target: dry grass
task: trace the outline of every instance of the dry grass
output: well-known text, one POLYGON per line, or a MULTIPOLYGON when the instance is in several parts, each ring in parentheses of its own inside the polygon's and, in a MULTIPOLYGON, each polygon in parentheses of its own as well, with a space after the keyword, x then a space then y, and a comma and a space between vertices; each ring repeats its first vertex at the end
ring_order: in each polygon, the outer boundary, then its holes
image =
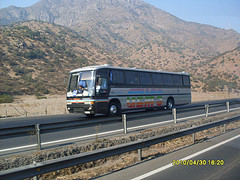
POLYGON ((45 99, 38 99, 34 96, 19 96, 15 97, 15 99, 13 103, 8 103, 0 104, 0 116, 3 117, 8 116, 12 117, 23 116, 32 116, 51 115, 62 114, 67 113, 66 106, 66 95, 50 95, 45 97, 47 98, 45 99))
POLYGON ((192 92, 192 102, 206 101, 215 100, 229 99, 236 98, 240 98, 240 93, 236 93, 222 92, 192 92))

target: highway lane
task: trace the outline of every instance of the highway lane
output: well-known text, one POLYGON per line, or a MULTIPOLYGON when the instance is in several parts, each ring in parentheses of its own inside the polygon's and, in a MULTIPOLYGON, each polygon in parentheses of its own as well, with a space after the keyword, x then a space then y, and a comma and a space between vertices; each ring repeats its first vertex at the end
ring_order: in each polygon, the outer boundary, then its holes
MULTIPOLYGON (((79 120, 79 121, 88 119, 85 115, 77 114, 60 114, 62 115, 57 115, 41 116, 27 117, 11 118, 7 118, 1 119, 0 124, 0 128, 16 127, 21 126, 33 125, 38 124, 42 124, 52 122, 65 122, 70 121, 79 120)), ((105 115, 98 114, 95 118, 100 119, 98 120, 109 118, 105 115)), ((220 106, 225 107, 221 109, 227 109, 225 108, 227 107, 223 104, 220 106)), ((236 107, 236 105, 231 105, 230 103, 230 107, 236 107)), ((143 112, 135 112, 135 114, 140 114, 143 112)), ((204 106, 202 107, 203 111, 202 111, 204 114, 204 106)), ((215 102, 213 101, 208 101, 208 103, 215 102)), ((192 105, 200 103, 198 102, 199 103, 192 103, 192 105)), ((204 102, 199 102, 201 103, 206 103, 204 102)), ((238 106, 240 103, 239 101, 238 106)), ((210 110, 211 112, 211 107, 210 110)))
MULTIPOLYGON (((96 137, 96 132, 98 135, 98 137, 108 137, 114 135, 118 135, 123 133, 121 121, 112 121, 114 122, 103 123, 99 125, 90 125, 82 127, 76 127, 65 129, 60 131, 52 130, 47 133, 43 133, 41 136, 43 147, 51 147, 57 144, 65 145, 80 141, 81 142, 94 141, 96 137), (60 140, 65 139, 64 142, 60 140), (51 141, 55 141, 54 143, 51 141)), ((144 112, 130 113, 126 116, 147 115, 144 117, 134 118, 128 120, 128 132, 134 132, 148 128, 150 123, 151 127, 164 125, 168 123, 173 123, 171 111, 159 111, 159 115, 152 116, 150 115, 156 112, 144 112)), ((27 135, 25 136, 19 136, 11 138, 3 138, 0 140, 0 153, 3 154, 10 151, 2 151, 10 148, 26 146, 32 144, 36 144, 36 135, 27 135)), ((39 123, 39 121, 44 122, 53 121, 57 122, 62 120, 63 117, 65 121, 80 120, 86 120, 87 118, 80 115, 71 114, 69 115, 65 115, 62 117, 60 116, 40 117, 39 120, 35 117, 35 118, 24 119, 20 118, 10 119, 11 124, 18 119, 19 123, 24 124, 39 123)), ((205 111, 204 109, 194 111, 186 112, 180 110, 177 112, 178 118, 182 118, 191 116, 195 116, 200 114, 204 115, 205 111)), ((224 106, 211 108, 209 112, 218 111, 226 111, 226 107, 224 106)), ((110 119, 114 117, 99 116, 94 118, 100 119, 99 120, 108 118, 110 119)), ((239 108, 239 104, 235 105, 232 105, 231 108, 239 108)), ((34 149, 35 147, 31 145, 30 149, 34 149)))
MULTIPOLYGON (((11 118, 7 118, 1 119, 0 124, 0 128, 7 128, 14 127, 31 125, 48 123, 50 122, 54 123, 55 122, 65 122, 77 120, 79 121, 88 119, 85 115, 79 114, 64 114, 60 115, 55 115, 41 116, 27 117, 11 118)), ((99 114, 93 119, 99 119, 99 120, 108 118, 110 118, 105 115, 101 115, 99 114)), ((135 112, 134 115, 137 114, 142 114, 142 112, 135 112)), ((223 109, 226 109, 226 105, 225 107, 223 103, 222 105, 223 109)), ((231 105, 230 103, 230 107, 236 107, 236 105, 231 105)), ((216 101, 207 101, 209 103, 214 102, 216 101)), ((202 111, 204 114, 204 106, 202 107, 203 111, 202 111)), ((192 105, 196 104, 198 103, 192 103, 192 105)), ((199 102, 202 103, 206 103, 204 102, 199 102)), ((238 104, 239 105, 240 101, 238 104)), ((211 107, 210 110, 211 112, 211 107)))
MULTIPOLYGON (((52 122, 52 123, 56 122, 56 123, 60 122, 64 122, 78 120, 85 120, 87 119, 86 116, 85 116, 81 114, 63 114, 59 115, 55 115, 41 116, 25 117, 9 118, 1 119, 0 123, 0 127, 3 128, 9 128, 13 127, 26 126, 31 125, 48 123, 52 122)), ((101 116, 96 116, 99 118, 101 118, 101 116)))
POLYGON ((135 180, 146 179, 150 180, 169 179, 183 179, 190 180, 194 179, 199 180, 205 179, 214 180, 223 180, 227 179, 232 180, 240 180, 240 174, 239 172, 240 168, 240 129, 237 129, 221 135, 207 140, 201 143, 195 144, 169 154, 150 160, 143 162, 131 167, 97 178, 96 179, 102 180, 100 179, 108 180, 113 179, 118 180, 130 179, 135 180), (206 161, 206 165, 196 165, 192 164, 187 160, 191 160, 196 162, 200 160, 206 161), (185 161, 185 165, 181 164, 177 165, 172 164, 178 160, 185 161), (187 162, 189 163, 187 166, 187 162))

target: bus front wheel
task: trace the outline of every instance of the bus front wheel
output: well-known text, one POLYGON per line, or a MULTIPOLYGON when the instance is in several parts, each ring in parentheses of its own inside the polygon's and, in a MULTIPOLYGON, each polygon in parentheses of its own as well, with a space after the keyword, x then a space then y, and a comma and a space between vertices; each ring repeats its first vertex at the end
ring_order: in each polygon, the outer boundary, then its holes
POLYGON ((172 98, 168 98, 166 106, 168 110, 169 108, 171 110, 173 108, 174 104, 174 99, 172 98))
POLYGON ((119 115, 120 113, 120 107, 119 103, 113 101, 113 103, 112 101, 109 105, 109 115, 116 116, 114 115, 119 115))

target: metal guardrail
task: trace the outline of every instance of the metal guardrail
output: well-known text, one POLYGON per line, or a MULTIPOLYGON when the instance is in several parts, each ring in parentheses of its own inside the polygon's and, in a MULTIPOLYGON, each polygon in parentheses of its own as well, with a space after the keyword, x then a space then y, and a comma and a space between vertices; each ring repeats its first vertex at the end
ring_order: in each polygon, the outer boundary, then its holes
MULTIPOLYGON (((41 150, 41 134, 53 130, 59 130, 74 127, 85 126, 93 124, 98 124, 106 122, 117 121, 122 121, 123 123, 123 131, 126 135, 127 131, 127 119, 131 119, 141 117, 146 117, 159 115, 163 115, 162 111, 160 112, 156 112, 146 113, 139 115, 130 115, 126 116, 126 114, 123 114, 122 117, 112 117, 104 119, 98 120, 100 119, 89 119, 85 121, 79 121, 77 120, 62 122, 46 123, 42 124, 30 125, 18 127, 0 128, 0 137, 9 137, 19 135, 28 135, 28 134, 32 135, 36 134, 37 146, 38 150, 41 150)), ((181 110, 188 111, 192 111, 198 109, 205 109, 205 116, 208 117, 209 112, 209 108, 213 107, 211 106, 217 107, 215 106, 226 104, 226 112, 230 112, 230 104, 236 103, 240 103, 240 99, 238 98, 239 99, 218 100, 219 101, 208 102, 204 102, 196 103, 188 105, 181 106, 177 106, 172 109, 173 118, 175 125, 177 122, 177 111, 183 111, 181 110)), ((165 112, 169 114, 170 110, 165 112)))
POLYGON ((222 120, 215 122, 208 123, 197 127, 193 127, 175 132, 157 136, 132 142, 101 149, 75 155, 69 156, 37 163, 21 167, 11 169, 3 171, 0 171, 0 179, 4 180, 5 179, 20 179, 37 176, 46 173, 69 167, 93 161, 128 152, 138 150, 139 156, 139 160, 141 160, 141 149, 156 144, 170 140, 180 137, 192 134, 211 128, 229 123, 235 121, 240 120, 240 116, 222 120))

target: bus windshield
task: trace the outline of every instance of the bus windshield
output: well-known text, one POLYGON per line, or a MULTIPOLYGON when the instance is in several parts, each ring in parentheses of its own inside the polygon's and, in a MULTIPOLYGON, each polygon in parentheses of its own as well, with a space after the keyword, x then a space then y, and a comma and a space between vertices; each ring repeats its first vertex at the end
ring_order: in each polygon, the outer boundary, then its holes
POLYGON ((77 96, 93 96, 95 91, 94 90, 94 72, 92 71, 84 71, 82 72, 74 73, 70 74, 69 78, 68 95, 77 96))

